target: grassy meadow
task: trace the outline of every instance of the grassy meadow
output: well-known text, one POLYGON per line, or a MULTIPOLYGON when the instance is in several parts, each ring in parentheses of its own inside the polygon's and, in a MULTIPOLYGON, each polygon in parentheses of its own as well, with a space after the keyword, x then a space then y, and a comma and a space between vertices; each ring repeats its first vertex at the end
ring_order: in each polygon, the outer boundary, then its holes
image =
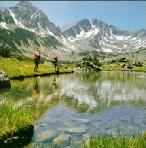
POLYGON ((120 62, 116 61, 112 63, 111 61, 107 62, 102 62, 102 65, 101 70, 105 71, 103 70, 110 71, 133 71, 146 72, 146 61, 141 62, 143 63, 141 67, 133 65, 133 61, 129 61, 126 63, 132 65, 132 69, 130 69, 126 67, 123 68, 122 66, 124 63, 125 62, 120 62))
MULTIPOLYGON (((21 60, 14 58, 6 58, 0 57, 0 69, 5 71, 8 75, 10 77, 21 75, 28 76, 26 75, 31 75, 37 73, 39 74, 44 73, 54 73, 55 71, 55 70, 54 66, 50 63, 49 64, 47 63, 39 64, 39 67, 38 72, 34 72, 34 65, 33 60, 21 60)), ((60 66, 60 72, 68 72, 72 70, 73 69, 73 65, 69 65, 68 68, 63 67, 65 66, 60 65, 59 68, 60 66)))

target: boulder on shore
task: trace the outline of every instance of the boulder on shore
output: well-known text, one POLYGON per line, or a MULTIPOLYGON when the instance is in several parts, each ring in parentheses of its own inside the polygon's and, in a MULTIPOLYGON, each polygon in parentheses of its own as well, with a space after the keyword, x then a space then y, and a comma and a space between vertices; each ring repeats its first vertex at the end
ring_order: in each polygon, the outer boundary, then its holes
POLYGON ((10 88, 11 86, 10 81, 6 73, 7 72, 5 72, 1 70, 0 71, 0 88, 10 88))

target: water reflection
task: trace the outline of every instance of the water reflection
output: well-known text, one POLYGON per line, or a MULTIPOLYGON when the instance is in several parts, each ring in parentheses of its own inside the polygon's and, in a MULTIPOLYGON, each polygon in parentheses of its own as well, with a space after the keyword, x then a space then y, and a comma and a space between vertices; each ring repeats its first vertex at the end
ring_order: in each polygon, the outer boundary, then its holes
POLYGON ((88 106, 88 109, 85 111, 95 110, 100 107, 100 108, 109 107, 115 105, 117 105, 123 103, 134 103, 138 104, 142 102, 141 101, 145 102, 146 100, 146 93, 145 88, 141 88, 141 85, 138 84, 141 83, 145 86, 146 86, 146 84, 144 84, 144 80, 140 81, 135 80, 137 79, 136 74, 131 74, 131 78, 127 77, 129 74, 124 75, 120 73, 114 74, 116 73, 111 74, 113 73, 108 74, 103 72, 100 76, 98 74, 92 75, 92 77, 85 76, 87 75, 81 76, 75 76, 71 75, 65 78, 60 79, 59 83, 61 86, 60 94, 65 97, 61 97, 63 98, 68 97, 68 99, 65 99, 65 102, 73 100, 72 101, 72 103, 76 103, 76 107, 82 104, 88 106), (135 78, 135 79, 132 78, 136 77, 135 78))
POLYGON ((83 112, 92 112, 107 107, 111 107, 116 105, 120 105, 122 103, 130 103, 144 106, 146 99, 146 83, 145 85, 146 76, 145 74, 133 73, 133 74, 122 72, 113 73, 113 72, 103 72, 99 74, 90 74, 90 76, 83 74, 74 74, 63 76, 52 76, 48 78, 39 78, 27 79, 21 82, 19 81, 13 81, 11 90, 1 91, 0 98, 0 102, 5 102, 4 100, 10 99, 16 102, 27 102, 31 101, 40 103, 41 102, 53 101, 57 99, 60 103, 60 101, 69 106, 77 110, 83 112))
MULTIPOLYGON (((89 134, 111 134, 118 135, 119 133, 126 134, 135 134, 141 132, 146 129, 146 112, 145 108, 146 102, 146 74, 142 73, 114 72, 103 72, 99 73, 90 73, 90 75, 82 74, 73 74, 67 75, 53 76, 41 78, 26 79, 23 81, 12 81, 12 86, 10 90, 7 90, 0 93, 0 100, 1 104, 10 99, 14 101, 15 108, 21 108, 21 106, 29 105, 33 108, 32 110, 36 117, 41 117, 35 124, 35 132, 33 140, 34 143, 43 143, 43 139, 41 142, 39 140, 44 138, 47 144, 49 143, 47 137, 38 135, 43 135, 45 131, 49 131, 45 133, 48 137, 48 133, 52 129, 51 133, 54 134, 54 138, 63 134, 69 134, 73 142, 74 143, 78 143, 81 139, 89 134)), ((51 136, 51 141, 54 139, 51 136)), ((36 119, 34 117, 34 122, 36 119)))
MULTIPOLYGON (((50 109, 36 122, 35 127, 35 133, 33 138, 32 145, 36 145, 40 144, 45 146, 49 144, 49 146, 54 147, 56 146, 56 139, 58 139, 63 135, 69 137, 64 144, 58 142, 57 145, 61 147, 68 146, 72 146, 76 147, 83 142, 81 141, 93 134, 98 135, 111 135, 115 136, 122 135, 135 135, 142 132, 142 131, 146 130, 146 117, 145 102, 146 98, 145 85, 144 80, 146 79, 146 75, 142 73, 142 77, 135 73, 131 74, 127 73, 107 73, 102 72, 101 74, 94 74, 89 76, 81 74, 75 75, 68 75, 64 77, 60 77, 57 83, 58 87, 56 88, 55 93, 59 98, 57 105, 50 109)), ((53 100, 53 95, 52 96, 52 102, 53 100)))
POLYGON ((34 85, 33 83, 32 96, 33 100, 36 100, 38 102, 39 97, 40 93, 40 87, 38 81, 38 79, 36 78, 34 78, 34 83, 33 81, 34 85))

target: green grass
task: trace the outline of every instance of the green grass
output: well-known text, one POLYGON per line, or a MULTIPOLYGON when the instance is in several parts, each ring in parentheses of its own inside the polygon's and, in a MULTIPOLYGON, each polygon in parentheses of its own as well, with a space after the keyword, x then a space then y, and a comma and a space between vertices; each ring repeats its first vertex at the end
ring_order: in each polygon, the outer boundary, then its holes
POLYGON ((146 135, 144 134, 142 134, 136 137, 117 137, 107 136, 91 137, 85 142, 83 147, 86 148, 146 148, 146 135))
POLYGON ((18 126, 19 127, 20 127, 26 124, 31 124, 32 122, 32 112, 28 111, 25 107, 20 108, 22 109, 17 109, 13 108, 12 104, 7 102, 7 103, 1 106, 0 107, 0 133, 8 132, 9 131, 16 130, 18 126))
MULTIPOLYGON (((21 127, 21 126, 29 124, 33 124, 33 123, 44 111, 46 109, 53 104, 52 102, 48 102, 43 104, 39 104, 36 102, 26 105, 17 108, 17 106, 15 109, 16 100, 19 100, 10 98, 3 104, 1 105, 0 103, 0 134, 10 131, 17 130, 17 128, 21 127)), ((29 60, 24 60, 22 61, 15 58, 6 58, 0 57, 0 70, 4 70, 8 75, 10 77, 22 75, 26 76, 35 74, 36 72, 33 71, 34 67, 34 65, 33 61, 29 60)), ((39 68, 37 73, 41 74, 42 73, 54 73, 55 71, 55 69, 53 65, 50 65, 46 63, 47 64, 39 64, 39 68)), ((67 64, 68 68, 65 68, 65 66, 60 64, 59 69, 60 67, 60 72, 68 72, 72 71, 73 67, 73 65, 68 65, 67 64)), ((21 96, 18 95, 17 90, 16 92, 13 92, 22 99, 21 96)))
POLYGON ((139 67, 133 66, 133 69, 129 70, 128 68, 123 68, 120 66, 124 63, 116 62, 112 64, 108 63, 103 63, 101 68, 104 72, 104 70, 111 71, 111 70, 116 71, 117 70, 118 71, 122 71, 124 70, 129 71, 127 70, 132 71, 130 70, 134 71, 137 71, 146 72, 146 66, 139 67))
POLYGON ((48 101, 47 103, 40 103, 36 102, 30 103, 26 105, 19 106, 15 106, 16 102, 12 101, 7 101, 7 102, 1 105, 0 106, 0 135, 11 131, 15 131, 19 128, 23 126, 33 124, 33 123, 41 114, 45 112, 46 109, 54 105, 57 101, 55 102, 48 101))
MULTIPOLYGON (((4 70, 8 75, 10 77, 21 75, 31 75, 35 73, 37 72, 34 72, 34 64, 33 62, 24 60, 25 61, 21 61, 15 58, 6 58, 0 57, 0 70, 4 70)), ((47 63, 45 64, 39 64, 39 68, 37 73, 51 73, 55 72, 54 66, 52 65, 48 65, 47 63)), ((60 72, 67 72, 72 70, 73 66, 67 66, 70 67, 66 69, 62 66, 60 66, 60 72)))

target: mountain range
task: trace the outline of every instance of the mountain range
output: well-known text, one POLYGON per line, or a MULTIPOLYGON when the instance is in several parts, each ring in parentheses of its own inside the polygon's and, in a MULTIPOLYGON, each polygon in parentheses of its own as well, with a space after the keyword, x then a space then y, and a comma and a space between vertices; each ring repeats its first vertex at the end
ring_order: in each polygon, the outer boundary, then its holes
POLYGON ((85 19, 80 20, 69 25, 66 25, 61 28, 50 21, 46 14, 36 7, 32 5, 31 1, 20 1, 16 6, 8 8, 0 8, 0 44, 9 46, 13 52, 21 52, 28 56, 35 50, 41 50, 44 57, 49 57, 53 52, 57 52, 61 55, 65 57, 84 52, 88 52, 93 51, 111 53, 117 53, 137 51, 138 50, 146 47, 146 29, 136 30, 138 31, 132 31, 122 30, 112 25, 110 25, 102 21, 95 18, 91 19, 83 18, 85 19))

